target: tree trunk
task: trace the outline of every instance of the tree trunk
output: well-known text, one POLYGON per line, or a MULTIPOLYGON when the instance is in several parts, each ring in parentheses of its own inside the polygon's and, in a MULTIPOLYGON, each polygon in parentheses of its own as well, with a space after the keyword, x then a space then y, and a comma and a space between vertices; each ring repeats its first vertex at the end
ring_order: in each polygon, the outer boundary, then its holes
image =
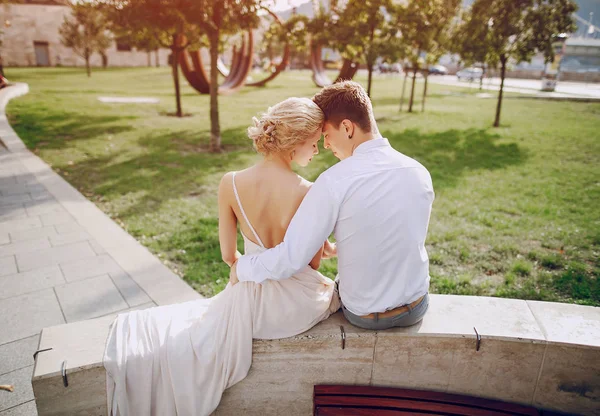
POLYGON ((367 95, 371 98, 372 77, 373 68, 373 64, 369 64, 367 70, 368 68, 368 82, 367 95))
POLYGON ((425 104, 427 92, 428 82, 429 71, 426 71, 425 75, 424 86, 422 102, 422 112, 426 111, 425 110, 425 104))
POLYGON ((89 63, 90 58, 89 54, 86 54, 85 57, 86 66, 87 76, 90 77, 91 77, 91 73, 90 62, 89 63))
POLYGON ((412 82, 411 93, 409 103, 409 107, 408 111, 409 113, 413 111, 412 110, 414 99, 415 86, 416 82, 417 65, 415 64, 414 68, 413 69, 413 77, 412 82))
POLYGON ((156 67, 159 67, 160 66, 159 59, 159 51, 157 48, 155 51, 155 63, 156 67))
POLYGON ((147 51, 147 66, 150 67, 151 67, 151 52, 149 51, 147 51))
POLYGON ((501 82, 498 99, 495 120, 493 126, 498 128, 500 124, 500 116, 503 94, 503 88, 504 84, 506 67, 507 59, 503 54, 500 59, 501 61, 501 82))
POLYGON ((217 68, 219 40, 219 28, 212 30, 209 35, 210 49, 210 109, 211 131, 210 148, 211 152, 221 152, 221 142, 219 118, 218 95, 218 72, 217 68))
POLYGON ((400 106, 399 110, 401 113, 402 109, 404 100, 406 83, 407 82, 408 74, 405 70, 404 73, 405 74, 404 78, 402 90, 400 102, 400 106))
POLYGON ((372 77, 373 67, 375 59, 373 57, 373 43, 375 26, 374 25, 374 16, 371 16, 370 38, 369 40, 368 63, 367 61, 368 71, 368 86, 367 93, 370 99, 371 97, 372 77))
POLYGON ((176 114, 178 118, 183 116, 182 112, 181 103, 180 89, 178 69, 179 56, 179 52, 180 52, 177 40, 177 35, 173 35, 173 43, 171 48, 172 52, 172 73, 175 87, 176 103, 176 114))

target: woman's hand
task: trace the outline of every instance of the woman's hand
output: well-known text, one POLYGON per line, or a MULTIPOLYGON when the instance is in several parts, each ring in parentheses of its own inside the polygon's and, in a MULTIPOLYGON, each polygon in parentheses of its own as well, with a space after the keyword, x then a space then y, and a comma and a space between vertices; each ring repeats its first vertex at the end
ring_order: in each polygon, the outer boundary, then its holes
POLYGON ((229 281, 231 285, 232 286, 240 282, 239 281, 237 274, 237 258, 236 260, 232 265, 230 271, 230 279, 229 281))
POLYGON ((324 259, 328 259, 332 258, 337 257, 337 245, 334 243, 332 243, 328 240, 326 240, 323 247, 323 253, 322 258, 324 259))

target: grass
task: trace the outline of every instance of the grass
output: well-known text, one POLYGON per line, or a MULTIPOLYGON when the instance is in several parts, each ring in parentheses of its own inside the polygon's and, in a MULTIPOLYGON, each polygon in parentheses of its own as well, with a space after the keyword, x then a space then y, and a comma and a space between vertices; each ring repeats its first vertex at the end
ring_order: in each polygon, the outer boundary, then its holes
MULTIPOLYGON (((477 98, 471 90, 431 84, 426 113, 399 113, 400 78, 376 76, 373 89, 373 102, 380 129, 396 149, 422 162, 431 172, 436 192, 427 245, 431 261, 432 292, 498 296, 600 305, 600 142, 597 138, 600 125, 600 104, 505 99, 500 129, 491 128, 496 100, 477 98)), ((228 268, 220 259, 217 227, 216 188, 223 173, 248 166, 258 159, 244 133, 253 116, 288 96, 310 96, 317 91, 306 72, 287 72, 264 88, 245 88, 233 95, 220 97, 224 154, 207 154, 209 135, 208 97, 199 95, 182 81, 183 110, 192 116, 181 119, 165 116, 174 110, 173 85, 167 68, 112 69, 94 72, 90 80, 78 69, 54 68, 50 69, 8 69, 7 77, 14 81, 28 82, 31 93, 10 103, 7 110, 10 121, 26 145, 201 293, 210 296, 221 290, 227 282, 228 268), (157 96, 159 104, 102 104, 97 96, 157 96)), ((300 173, 311 179, 337 161, 325 151, 300 173)), ((326 261, 322 269, 330 278, 336 274, 336 261, 326 261)))

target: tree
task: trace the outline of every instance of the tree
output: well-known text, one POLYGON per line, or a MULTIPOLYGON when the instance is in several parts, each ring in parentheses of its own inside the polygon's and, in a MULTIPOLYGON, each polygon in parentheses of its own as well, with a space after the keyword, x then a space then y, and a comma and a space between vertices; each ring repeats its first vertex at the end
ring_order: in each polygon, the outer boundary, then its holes
POLYGON ((420 68, 438 59, 447 49, 449 42, 448 29, 453 19, 456 15, 460 4, 460 0, 413 0, 405 4, 398 6, 397 17, 397 24, 400 30, 402 38, 407 46, 407 58, 410 63, 410 69, 413 73, 410 99, 408 112, 412 112, 416 79, 416 75, 420 68))
MULTIPOLYGON (((472 19, 472 14, 468 11, 463 11, 460 16, 459 23, 454 27, 453 32, 452 41, 449 48, 451 52, 460 56, 459 64, 461 62, 468 66, 471 66, 478 63, 484 68, 486 68, 486 59, 489 46, 486 38, 479 38, 473 39, 469 32, 470 28, 473 24, 470 20, 472 19)), ((482 88, 484 72, 480 78, 480 91, 482 88)))
POLYGON ((170 62, 175 89, 176 103, 176 116, 183 117, 181 102, 179 76, 179 61, 181 52, 189 45, 194 42, 198 42, 199 34, 197 26, 190 24, 186 18, 188 12, 194 4, 192 0, 105 0, 110 7, 108 11, 114 30, 131 34, 134 37, 151 37, 161 46, 171 49, 171 58, 170 62))
POLYGON ((156 51, 160 48, 161 45, 154 33, 146 28, 135 31, 127 31, 119 33, 119 40, 135 48, 140 51, 143 51, 147 53, 147 66, 151 68, 151 52, 156 51))
POLYGON ((186 12, 189 21, 201 28, 202 32, 207 35, 210 54, 210 111, 211 129, 210 148, 212 152, 221 152, 221 137, 218 101, 218 69, 217 69, 219 50, 222 45, 222 36, 257 26, 258 20, 257 12, 260 6, 260 0, 196 0, 186 12))
POLYGON ((507 63, 511 60, 517 62, 528 61, 538 52, 543 54, 546 62, 552 62, 554 58, 552 43, 561 34, 573 32, 577 29, 571 14, 578 8, 572 0, 475 0, 459 32, 464 36, 463 45, 473 41, 476 45, 474 51, 467 47, 463 53, 466 60, 473 59, 480 59, 495 68, 500 64, 501 82, 493 127, 498 127, 500 123, 500 117, 507 63), (481 49, 486 51, 481 58, 481 49))
POLYGON ((371 97, 372 75, 374 66, 378 58, 388 61, 395 62, 401 54, 402 46, 397 36, 398 30, 396 26, 391 24, 392 20, 390 14, 393 10, 392 0, 349 0, 344 8, 339 14, 338 24, 335 28, 334 42, 342 55, 349 59, 358 60, 365 64, 368 70, 367 93, 371 97))
POLYGON ((63 23, 59 29, 62 44, 73 49, 74 52, 85 60, 87 75, 91 77, 90 58, 94 52, 100 52, 105 50, 112 40, 108 31, 108 23, 104 14, 97 3, 71 3, 71 18, 65 17, 63 23))

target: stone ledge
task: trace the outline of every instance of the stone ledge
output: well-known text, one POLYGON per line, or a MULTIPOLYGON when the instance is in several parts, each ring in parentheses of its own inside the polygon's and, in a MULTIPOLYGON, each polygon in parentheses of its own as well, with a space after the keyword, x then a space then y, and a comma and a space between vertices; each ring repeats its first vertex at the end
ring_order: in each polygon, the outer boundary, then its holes
MULTIPOLYGON (((421 323, 409 328, 383 331, 369 331, 351 326, 339 312, 301 335, 279 340, 254 340, 253 364, 247 378, 226 391, 215 415, 312 414, 312 386, 319 384, 369 385, 422 389, 479 396, 561 411, 593 415, 600 415, 600 308, 572 305, 496 298, 443 295, 431 295, 430 309, 421 323), (344 327, 346 336, 345 349, 341 348, 340 324, 344 327), (473 327, 477 328, 481 338, 480 350, 476 351, 476 337, 473 327)), ((38 354, 32 381, 39 415, 88 414, 106 414, 106 387, 102 357, 111 317, 46 328, 41 332, 40 348, 54 348, 38 354), (63 388, 59 367, 66 358, 69 387, 63 388)))

